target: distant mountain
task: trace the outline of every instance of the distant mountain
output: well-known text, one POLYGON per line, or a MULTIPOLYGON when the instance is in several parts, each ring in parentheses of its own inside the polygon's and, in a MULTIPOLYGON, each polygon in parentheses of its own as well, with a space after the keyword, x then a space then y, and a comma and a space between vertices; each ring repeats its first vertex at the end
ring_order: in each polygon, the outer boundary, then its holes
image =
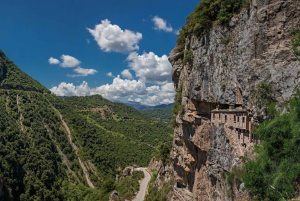
POLYGON ((164 104, 153 106, 146 105, 144 104, 139 103, 141 102, 127 101, 129 102, 124 102, 124 104, 127 104, 125 105, 130 106, 138 110, 152 109, 161 108, 173 108, 174 104, 175 103, 168 104, 164 104))

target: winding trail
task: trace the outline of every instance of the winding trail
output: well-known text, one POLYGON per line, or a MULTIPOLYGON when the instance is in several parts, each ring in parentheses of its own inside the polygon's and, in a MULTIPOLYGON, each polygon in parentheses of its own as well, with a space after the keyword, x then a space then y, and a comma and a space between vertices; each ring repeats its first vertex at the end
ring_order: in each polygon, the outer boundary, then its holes
POLYGON ((61 114, 57 109, 52 106, 53 108, 60 117, 62 123, 65 128, 65 129, 67 132, 69 141, 72 147, 75 151, 75 155, 76 154, 80 165, 82 169, 86 179, 87 183, 88 184, 90 188, 94 188, 94 186, 89 177, 88 171, 85 165, 81 160, 78 153, 78 149, 76 145, 73 143, 70 130, 68 126, 64 120, 61 114))
POLYGON ((135 170, 139 171, 143 171, 145 177, 144 178, 140 184, 140 190, 137 195, 134 199, 133 201, 143 201, 145 197, 148 185, 149 182, 151 178, 150 174, 146 171, 148 169, 146 168, 136 168, 135 170))

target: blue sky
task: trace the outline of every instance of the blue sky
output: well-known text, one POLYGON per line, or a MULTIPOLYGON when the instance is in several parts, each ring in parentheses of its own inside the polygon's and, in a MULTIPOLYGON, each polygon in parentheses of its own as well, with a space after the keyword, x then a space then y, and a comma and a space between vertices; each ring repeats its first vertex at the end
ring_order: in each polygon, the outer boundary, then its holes
POLYGON ((125 1, 115 0, 106 1, 86 0, 41 1, 25 0, 1 1, 0 14, 0 49, 24 71, 56 94, 62 96, 99 94, 113 101, 136 101, 150 105, 154 105, 173 102, 174 96, 173 84, 171 80, 171 67, 167 60, 170 52, 175 46, 176 33, 185 22, 185 18, 199 2, 194 0, 165 0, 161 1, 155 0, 129 0, 125 1))

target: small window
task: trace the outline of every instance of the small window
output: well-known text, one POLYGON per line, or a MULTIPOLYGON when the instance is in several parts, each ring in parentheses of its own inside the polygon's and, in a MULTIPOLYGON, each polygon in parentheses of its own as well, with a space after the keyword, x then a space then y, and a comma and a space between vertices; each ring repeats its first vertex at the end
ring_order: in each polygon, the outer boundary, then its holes
POLYGON ((227 115, 225 115, 225 122, 227 122, 227 115))
POLYGON ((242 123, 245 123, 245 117, 242 117, 242 123))
POLYGON ((237 122, 239 122, 239 117, 237 117, 237 122))
POLYGON ((236 116, 234 114, 234 124, 236 121, 236 116))

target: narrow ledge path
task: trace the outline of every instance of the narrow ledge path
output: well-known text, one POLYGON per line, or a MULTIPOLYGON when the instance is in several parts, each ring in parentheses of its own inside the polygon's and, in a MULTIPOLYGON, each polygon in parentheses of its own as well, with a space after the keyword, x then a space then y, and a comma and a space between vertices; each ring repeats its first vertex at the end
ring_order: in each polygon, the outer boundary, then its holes
POLYGON ((144 201, 145 196, 147 191, 148 184, 150 181, 151 177, 149 173, 147 172, 147 168, 137 168, 134 170, 139 171, 143 171, 144 175, 144 178, 140 184, 140 190, 136 196, 133 200, 134 201, 144 201))

